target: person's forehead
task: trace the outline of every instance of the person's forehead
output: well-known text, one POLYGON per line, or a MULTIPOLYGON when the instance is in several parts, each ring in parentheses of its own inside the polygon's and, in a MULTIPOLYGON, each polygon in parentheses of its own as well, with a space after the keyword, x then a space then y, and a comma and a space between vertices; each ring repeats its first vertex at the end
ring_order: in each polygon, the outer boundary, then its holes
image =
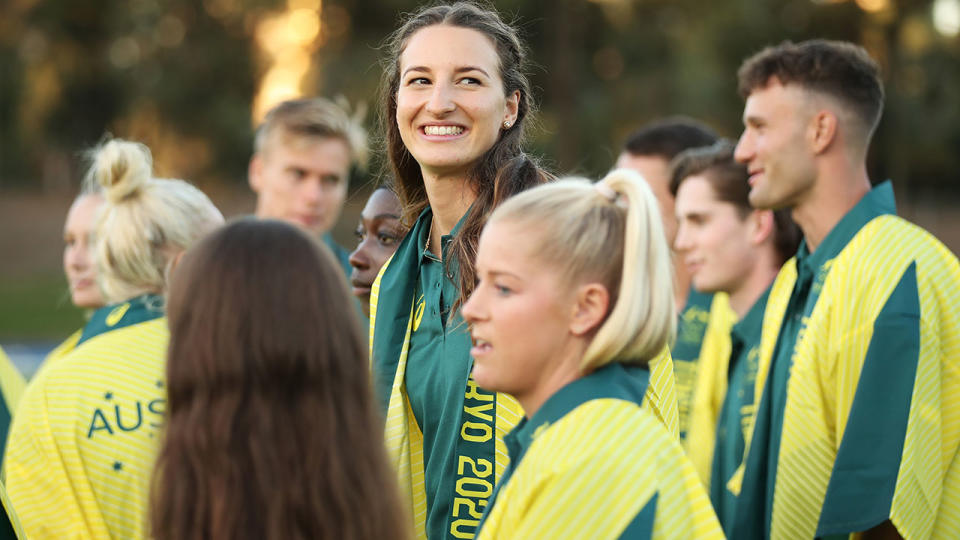
POLYGON ((383 214, 399 215, 401 209, 401 205, 396 195, 392 192, 386 189, 377 189, 369 198, 362 212, 365 217, 372 217, 383 214))
POLYGON ((815 93, 796 83, 783 84, 774 77, 764 86, 754 89, 747 97, 744 115, 769 109, 788 110, 800 108, 814 99, 815 93))
POLYGON ((344 137, 333 135, 318 135, 300 132, 294 129, 279 126, 268 133, 264 147, 264 152, 268 154, 273 150, 303 152, 324 145, 329 148, 340 147, 345 157, 349 160, 350 150, 349 144, 344 137))
POLYGON ((618 160, 618 166, 632 169, 640 173, 650 185, 652 189, 666 188, 669 181, 669 163, 667 159, 658 155, 640 155, 624 152, 618 160))
POLYGON ((448 64, 455 67, 462 65, 474 65, 486 70, 491 77, 498 76, 499 60, 493 41, 483 33, 475 29, 443 24, 439 24, 426 27, 416 31, 409 39, 399 58, 401 73, 407 69, 419 66, 430 68, 444 66, 448 64))
POLYGON ((708 204, 717 200, 717 195, 712 183, 704 174, 700 173, 686 177, 678 186, 676 199, 678 209, 690 205, 699 205, 708 204))

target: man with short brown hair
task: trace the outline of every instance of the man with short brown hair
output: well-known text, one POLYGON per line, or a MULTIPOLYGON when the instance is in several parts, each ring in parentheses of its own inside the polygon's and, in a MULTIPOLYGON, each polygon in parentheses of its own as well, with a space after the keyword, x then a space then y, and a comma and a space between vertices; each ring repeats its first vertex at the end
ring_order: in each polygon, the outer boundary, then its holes
POLYGON ((942 538, 958 536, 960 521, 960 461, 956 460, 960 435, 960 264, 947 248, 927 232, 895 216, 893 192, 889 181, 872 188, 865 162, 869 141, 879 121, 884 95, 877 65, 861 47, 848 43, 816 40, 770 47, 745 61, 739 72, 740 90, 746 101, 743 119, 745 127, 734 156, 749 169, 750 203, 757 208, 789 208, 805 236, 796 256, 785 264, 771 289, 764 321, 755 396, 758 407, 749 433, 742 474, 728 484, 739 494, 732 538, 809 538, 865 532, 865 537, 942 538))

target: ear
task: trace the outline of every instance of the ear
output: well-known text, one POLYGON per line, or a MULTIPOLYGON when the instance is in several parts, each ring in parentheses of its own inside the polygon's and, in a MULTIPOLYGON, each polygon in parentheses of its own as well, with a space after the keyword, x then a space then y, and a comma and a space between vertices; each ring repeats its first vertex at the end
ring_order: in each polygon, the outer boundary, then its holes
POLYGON ((582 337, 599 328, 607 314, 610 298, 607 288, 598 283, 588 283, 579 287, 576 293, 575 302, 569 328, 574 336, 582 337))
POLYGON ((751 242, 755 245, 761 245, 774 235, 774 229, 775 225, 772 210, 753 210, 748 217, 751 242))
POLYGON ((515 124, 518 116, 520 96, 521 95, 519 90, 515 90, 514 92, 506 97, 506 109, 507 113, 503 119, 503 122, 508 122, 511 126, 515 124))
POLYGON ((262 174, 263 162, 261 155, 258 153, 253 155, 248 166, 248 182, 251 188, 254 192, 259 193, 261 185, 260 179, 262 174))
POLYGON ((169 292, 171 281, 174 276, 176 269, 181 261, 183 256, 187 251, 182 249, 175 252, 167 263, 164 273, 164 288, 166 292, 169 292))
POLYGON ((820 154, 827 150, 835 140, 837 136, 838 120, 835 113, 826 109, 822 109, 813 116, 811 123, 811 137, 812 149, 815 154, 820 154))

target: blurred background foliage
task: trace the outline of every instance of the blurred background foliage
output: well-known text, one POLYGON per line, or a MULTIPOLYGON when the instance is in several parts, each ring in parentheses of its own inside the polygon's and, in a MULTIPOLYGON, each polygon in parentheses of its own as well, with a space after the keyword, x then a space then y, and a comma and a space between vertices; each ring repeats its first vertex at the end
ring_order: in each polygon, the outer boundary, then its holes
MULTIPOLYGON (((251 211, 245 178, 254 125, 267 108, 281 99, 298 95, 341 95, 370 105, 369 125, 374 129, 381 43, 402 15, 422 3, 404 0, 8 0, 0 4, 0 220, 0 231, 0 338, 56 334, 68 323, 26 324, 20 313, 5 316, 3 306, 17 304, 20 311, 36 308, 44 322, 45 301, 26 308, 17 299, 51 287, 59 305, 67 303, 59 271, 57 234, 83 170, 81 153, 107 134, 144 141, 153 150, 158 175, 187 178, 216 193, 243 193, 237 211, 251 211), (32 239, 22 237, 52 230, 52 241, 32 239), (26 262, 37 249, 44 253, 35 264, 26 262), (47 274, 55 286, 43 287, 47 274)), ((848 40, 863 44, 882 65, 888 94, 885 113, 868 160, 872 179, 894 178, 902 210, 943 237, 955 229, 956 174, 960 164, 960 0, 500 0, 493 4, 521 27, 535 65, 532 74, 540 115, 529 145, 556 172, 599 176, 610 167, 626 134, 641 123, 666 115, 685 114, 704 120, 729 138, 739 136, 742 102, 736 91, 735 71, 744 58, 768 44, 817 37, 848 40)), ((343 244, 353 247, 348 235, 356 219, 348 212, 336 232, 343 244)), ((369 181, 354 181, 353 207, 361 205, 369 181)), ((945 240, 956 252, 960 239, 945 240)))

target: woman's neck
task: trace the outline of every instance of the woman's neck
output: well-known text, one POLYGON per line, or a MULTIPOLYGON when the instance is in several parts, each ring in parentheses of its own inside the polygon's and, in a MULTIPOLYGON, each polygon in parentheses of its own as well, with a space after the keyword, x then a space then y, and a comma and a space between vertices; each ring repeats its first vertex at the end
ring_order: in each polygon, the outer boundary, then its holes
POLYGON ((555 361, 544 367, 535 387, 526 392, 518 392, 513 394, 524 410, 526 417, 530 418, 555 394, 567 385, 590 373, 582 371, 580 366, 586 349, 586 344, 579 340, 570 347, 565 347, 566 350, 554 355, 555 361))
POLYGON ((424 170, 423 175, 426 192, 433 216, 433 220, 430 233, 430 249, 437 256, 441 256, 441 237, 450 233, 475 200, 477 196, 468 178, 462 175, 446 177, 437 175, 431 175, 424 170))

